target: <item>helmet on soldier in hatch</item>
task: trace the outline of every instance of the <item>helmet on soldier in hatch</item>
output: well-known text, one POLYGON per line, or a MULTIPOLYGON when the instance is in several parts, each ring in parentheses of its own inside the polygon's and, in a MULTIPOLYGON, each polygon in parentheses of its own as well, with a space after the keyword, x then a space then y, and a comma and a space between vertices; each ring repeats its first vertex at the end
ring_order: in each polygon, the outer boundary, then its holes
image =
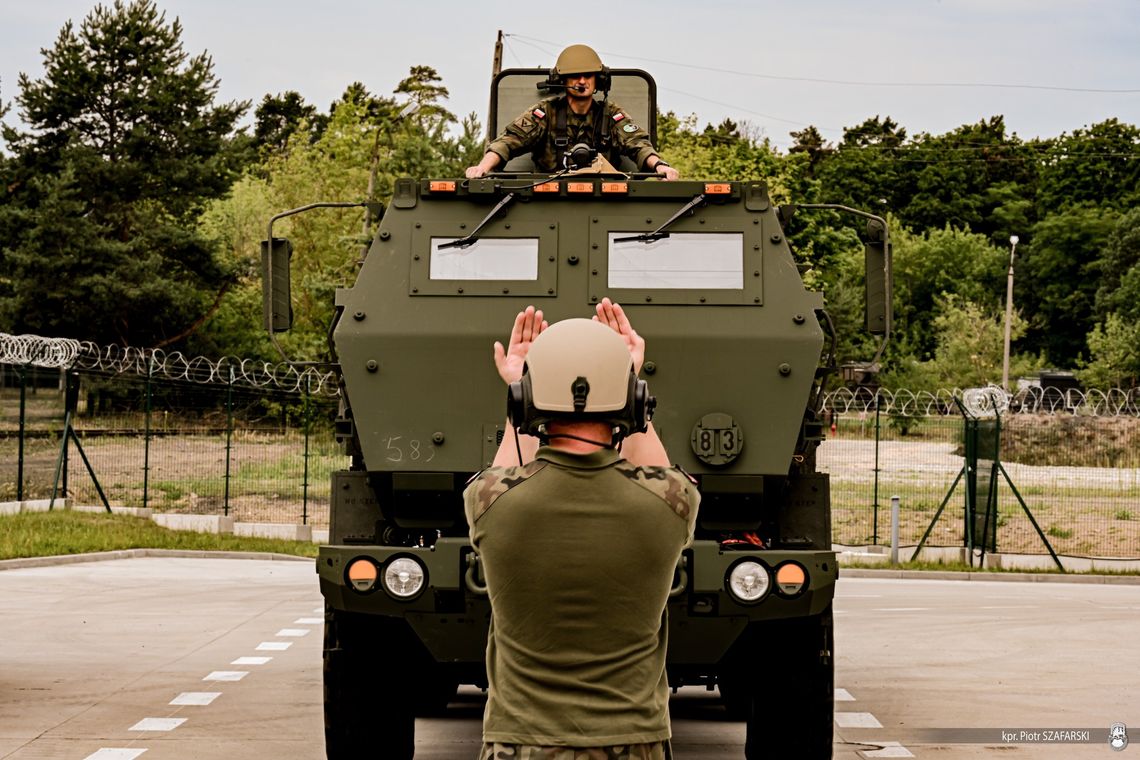
POLYGON ((534 341, 527 356, 525 372, 521 380, 511 384, 508 390, 508 414, 513 425, 528 434, 544 437, 546 424, 553 420, 590 420, 608 423, 615 431, 615 440, 646 429, 656 401, 648 393, 646 382, 637 378, 633 371, 632 359, 625 341, 611 328, 593 320, 577 318, 558 322, 543 331, 534 341))
POLYGON ((596 74, 596 86, 599 91, 609 90, 610 84, 610 78, 609 69, 602 62, 596 51, 584 44, 575 44, 564 49, 559 55, 555 65, 550 74, 550 80, 561 82, 564 76, 572 74, 596 74))

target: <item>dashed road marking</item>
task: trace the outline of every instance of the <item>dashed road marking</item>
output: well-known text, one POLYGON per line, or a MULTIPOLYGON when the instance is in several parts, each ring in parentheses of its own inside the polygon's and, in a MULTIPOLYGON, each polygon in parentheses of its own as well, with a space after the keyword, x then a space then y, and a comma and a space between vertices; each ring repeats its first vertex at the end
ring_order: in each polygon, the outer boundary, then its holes
POLYGON ((310 629, 283 628, 276 633, 275 635, 279 637, 302 637, 310 633, 310 629))
POLYGON ((247 665, 263 665, 271 661, 274 658, 267 656, 244 656, 236 659, 229 664, 234 665, 242 666, 247 665))
POLYGON ((862 743, 876 744, 880 745, 882 749, 865 751, 859 751, 858 754, 865 758, 914 758, 913 754, 898 742, 891 742, 865 741, 862 743))
POLYGON ((171 731, 186 722, 186 718, 168 718, 149 717, 141 720, 127 730, 134 731, 163 732, 171 731))
POLYGON ((84 760, 133 760, 147 751, 145 748, 102 748, 97 751, 87 756, 84 760))
POLYGON ((855 701, 855 699, 846 689, 840 688, 836 688, 834 697, 835 701, 855 701))
POLYGON ((213 671, 202 679, 205 681, 217 681, 230 682, 242 680, 248 673, 248 671, 213 671))
POLYGON ((255 649, 258 651, 284 651, 292 646, 293 642, 282 642, 270 641, 260 643, 255 649))
POLYGON ((319 625, 324 623, 323 618, 307 617, 301 617, 292 622, 296 625, 319 625))
POLYGON ((877 608, 872 611, 877 612, 901 612, 922 611, 926 611, 930 608, 918 607, 894 607, 892 608, 877 608))
POLYGON ((836 725, 842 728, 882 728, 881 724, 870 712, 836 712, 834 716, 836 725))
POLYGON ((205 706, 211 704, 217 697, 221 695, 221 692, 183 692, 169 702, 170 705, 189 706, 205 706))

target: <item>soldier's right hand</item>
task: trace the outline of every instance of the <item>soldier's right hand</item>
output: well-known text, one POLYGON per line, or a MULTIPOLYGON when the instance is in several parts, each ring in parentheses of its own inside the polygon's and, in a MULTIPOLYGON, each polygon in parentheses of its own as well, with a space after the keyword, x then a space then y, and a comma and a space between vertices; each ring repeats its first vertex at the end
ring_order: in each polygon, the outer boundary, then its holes
POLYGON ((522 376, 526 357, 535 338, 550 325, 543 319, 543 312, 530 305, 516 316, 507 348, 497 341, 494 344, 494 361, 501 378, 508 384, 518 381, 522 376))
POLYGON ((479 166, 470 166, 465 171, 466 178, 470 179, 483 177, 485 173, 483 169, 479 166))

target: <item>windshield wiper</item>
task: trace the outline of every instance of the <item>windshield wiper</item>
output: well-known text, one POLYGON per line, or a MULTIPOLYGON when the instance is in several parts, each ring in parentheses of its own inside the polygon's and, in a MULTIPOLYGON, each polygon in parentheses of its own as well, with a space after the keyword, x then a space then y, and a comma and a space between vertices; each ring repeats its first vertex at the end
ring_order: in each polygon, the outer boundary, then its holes
POLYGON ((466 236, 438 246, 438 250, 454 248, 466 248, 478 241, 477 235, 495 216, 498 212, 514 200, 516 194, 512 192, 504 196, 485 218, 466 236))
POLYGON ((704 204, 707 196, 702 192, 682 207, 654 231, 637 235, 615 238, 613 243, 634 242, 651 243, 669 237, 670 233, 663 231, 681 217, 696 207, 704 204))

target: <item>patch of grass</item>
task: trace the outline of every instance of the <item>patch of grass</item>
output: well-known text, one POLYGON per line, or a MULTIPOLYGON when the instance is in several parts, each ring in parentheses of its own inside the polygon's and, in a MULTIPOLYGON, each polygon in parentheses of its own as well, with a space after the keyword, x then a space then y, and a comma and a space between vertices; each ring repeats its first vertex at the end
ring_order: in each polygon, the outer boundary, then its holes
POLYGON ((1062 528, 1055 525, 1050 525, 1046 532, 1049 535, 1058 538, 1067 539, 1073 537, 1073 533, 1072 529, 1062 528))
POLYGON ((1135 517, 1132 512, 1126 509, 1122 509, 1114 512, 1114 518, 1117 520, 1122 520, 1126 521, 1131 520, 1135 517))
POLYGON ((148 519, 130 516, 58 511, 26 513, 0 517, 0 559, 62 555, 141 548, 285 553, 308 557, 317 557, 317 546, 312 543, 177 531, 162 528, 148 519))

